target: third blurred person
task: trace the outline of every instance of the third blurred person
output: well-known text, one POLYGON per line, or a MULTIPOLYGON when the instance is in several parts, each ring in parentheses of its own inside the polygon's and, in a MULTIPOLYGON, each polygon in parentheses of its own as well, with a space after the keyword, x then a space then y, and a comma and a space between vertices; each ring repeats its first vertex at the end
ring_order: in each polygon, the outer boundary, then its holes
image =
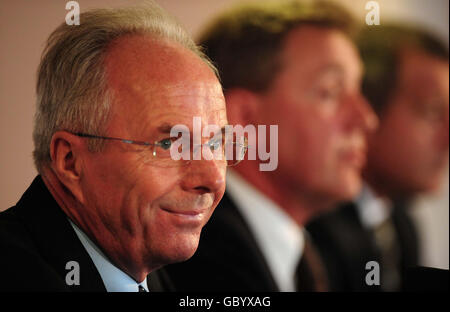
POLYGON ((448 50, 437 40, 423 31, 401 26, 368 27, 361 33, 358 43, 366 70, 363 86, 364 92, 380 118, 380 128, 369 139, 368 163, 364 171, 366 185, 356 201, 314 221, 307 227, 316 241, 330 273, 331 288, 335 290, 400 290, 410 286, 402 283, 408 269, 418 265, 419 243, 415 227, 406 210, 409 203, 417 194, 434 190, 438 187, 448 161, 449 136, 449 75, 448 50), (380 285, 367 285, 365 279, 365 264, 370 261, 377 261, 380 265, 380 285))

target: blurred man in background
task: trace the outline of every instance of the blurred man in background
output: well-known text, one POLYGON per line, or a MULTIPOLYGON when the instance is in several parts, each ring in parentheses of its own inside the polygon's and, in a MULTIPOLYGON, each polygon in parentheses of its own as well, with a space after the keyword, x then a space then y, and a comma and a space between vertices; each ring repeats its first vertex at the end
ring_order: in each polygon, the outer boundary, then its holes
POLYGON ((353 29, 352 18, 338 6, 320 2, 296 2, 260 3, 237 7, 217 18, 202 36, 200 42, 207 54, 219 68, 227 104, 227 113, 231 125, 278 125, 278 168, 273 171, 261 172, 257 162, 247 160, 227 175, 227 192, 201 238, 198 252, 190 261, 169 267, 169 273, 179 290, 322 291, 328 288, 321 262, 302 226, 313 216, 332 207, 339 201, 350 199, 360 191, 361 181, 360 172, 365 161, 366 144, 365 135, 377 125, 376 117, 359 91, 363 71, 358 53, 350 38, 353 29))
POLYGON ((369 142, 368 162, 364 172, 366 184, 362 192, 355 202, 316 220, 308 226, 327 264, 332 290, 378 290, 377 286, 368 286, 365 281, 367 261, 378 261, 381 267, 380 290, 401 290, 407 268, 417 266, 420 245, 415 227, 406 210, 409 201, 419 194, 433 191, 438 188, 448 162, 449 134, 449 74, 448 51, 440 42, 424 31, 400 26, 383 26, 379 27, 368 27, 360 35, 358 43, 366 70, 363 85, 364 93, 379 116, 380 124, 378 131, 371 135, 369 142))

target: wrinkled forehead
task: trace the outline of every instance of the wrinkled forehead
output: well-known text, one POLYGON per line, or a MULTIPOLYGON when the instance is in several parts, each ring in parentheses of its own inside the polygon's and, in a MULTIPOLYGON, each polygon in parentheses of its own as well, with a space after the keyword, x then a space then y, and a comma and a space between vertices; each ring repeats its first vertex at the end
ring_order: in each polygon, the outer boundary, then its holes
POLYGON ((194 117, 200 117, 202 126, 210 124, 215 124, 221 127, 228 123, 227 122, 225 103, 220 84, 209 82, 187 82, 160 86, 159 88, 153 87, 146 89, 137 89, 131 90, 126 96, 122 96, 114 100, 113 109, 113 117, 111 121, 117 126, 139 133, 144 132, 149 134, 157 132, 166 133, 170 132, 171 127, 182 124, 192 129, 194 117))
POLYGON ((220 84, 214 73, 205 62, 193 52, 175 43, 164 41, 158 41, 140 36, 140 37, 125 38, 123 42, 116 43, 109 52, 106 60, 108 83, 113 95, 113 116, 114 122, 140 124, 157 126, 163 123, 186 123, 195 116, 200 116, 207 122, 219 123, 226 119, 224 98, 220 84))
POLYGON ((161 88, 142 92, 141 94, 143 101, 137 101, 145 106, 142 111, 150 110, 152 114, 152 119, 161 122, 162 119, 172 120, 172 123, 180 120, 192 119, 192 117, 202 117, 202 123, 214 122, 216 123, 226 118, 225 102, 221 87, 219 83, 207 82, 190 82, 181 83, 161 86, 161 88))
POLYGON ((215 75, 209 66, 194 52, 178 43, 169 40, 140 35, 124 36, 116 40, 110 46, 106 54, 105 63, 106 73, 109 87, 119 92, 122 91, 151 89, 156 91, 165 85, 177 85, 189 82, 200 82, 204 83, 217 81, 215 75))

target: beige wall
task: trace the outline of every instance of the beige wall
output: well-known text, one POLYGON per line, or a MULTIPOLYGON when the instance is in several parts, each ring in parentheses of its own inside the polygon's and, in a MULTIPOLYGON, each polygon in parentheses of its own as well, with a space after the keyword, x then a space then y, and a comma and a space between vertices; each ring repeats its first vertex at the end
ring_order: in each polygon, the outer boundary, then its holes
MULTIPOLYGON (((31 137, 35 98, 34 91, 36 69, 45 40, 53 29, 64 20, 66 14, 65 5, 67 1, 61 0, 0 0, 0 174, 0 210, 6 209, 15 203, 36 174, 31 155, 33 147, 31 137)), ((379 0, 381 12, 381 23, 393 19, 411 21, 421 24, 434 31, 448 42, 448 0, 442 0, 379 0)), ((416 217, 421 224, 428 247, 433 250, 428 251, 427 258, 431 253, 435 265, 448 268, 448 186, 447 191, 443 192, 438 199, 441 208, 431 209, 422 209, 416 217)), ((202 25, 217 12, 238 0, 159 0, 158 3, 178 18, 193 35, 197 34, 202 25)), ((78 0, 82 11, 93 7, 116 6, 132 2, 123 0, 78 0)), ((346 0, 341 2, 350 7, 361 21, 365 21, 365 0, 346 0)))

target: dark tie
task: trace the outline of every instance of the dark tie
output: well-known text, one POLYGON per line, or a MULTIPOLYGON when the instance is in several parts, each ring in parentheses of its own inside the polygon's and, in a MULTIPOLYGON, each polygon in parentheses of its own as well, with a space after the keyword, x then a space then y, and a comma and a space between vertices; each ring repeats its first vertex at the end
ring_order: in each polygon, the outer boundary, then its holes
POLYGON ((400 280, 401 278, 400 273, 401 269, 400 264, 400 246, 393 221, 391 217, 389 217, 374 229, 374 236, 376 244, 378 247, 381 254, 381 288, 385 291, 396 291, 400 290, 400 280))
POLYGON ((323 292, 328 291, 328 277, 327 279, 325 268, 322 261, 311 240, 308 233, 305 232, 305 241, 303 253, 296 270, 296 274, 295 278, 297 291, 302 292, 323 292))
POLYGON ((142 285, 138 285, 138 291, 141 292, 147 292, 147 291, 142 285))

